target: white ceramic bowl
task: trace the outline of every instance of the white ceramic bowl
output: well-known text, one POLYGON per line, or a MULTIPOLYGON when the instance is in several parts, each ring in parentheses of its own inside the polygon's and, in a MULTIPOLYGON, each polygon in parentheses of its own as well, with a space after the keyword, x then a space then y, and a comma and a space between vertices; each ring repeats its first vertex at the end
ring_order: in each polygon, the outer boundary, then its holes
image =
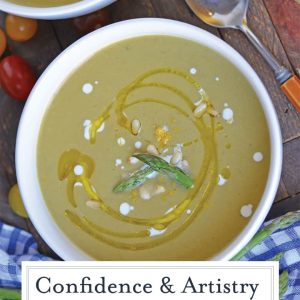
POLYGON ((213 259, 218 260, 228 260, 238 253, 254 235, 264 220, 273 202, 279 184, 282 162, 282 144, 279 123, 273 106, 267 91, 255 72, 242 56, 227 44, 210 33, 188 24, 164 19, 137 19, 113 24, 98 30, 80 39, 68 48, 53 61, 40 78, 31 93, 26 105, 21 119, 17 138, 16 161, 17 176, 20 189, 26 208, 33 223, 43 238, 55 252, 65 260, 87 260, 91 258, 70 241, 55 223, 46 206, 39 185, 37 173, 37 143, 41 123, 46 110, 52 100, 53 94, 74 70, 98 50, 118 41, 132 37, 150 35, 163 35, 176 36, 195 41, 208 47, 221 54, 242 72, 256 92, 266 116, 269 129, 271 145, 271 157, 269 175, 263 196, 253 216, 247 226, 233 242, 213 259))
POLYGON ((64 19, 87 14, 102 8, 116 1, 117 0, 84 0, 71 4, 55 7, 32 7, 15 4, 6 0, 0 0, 0 10, 16 15, 30 18, 51 20, 52 19, 64 19))

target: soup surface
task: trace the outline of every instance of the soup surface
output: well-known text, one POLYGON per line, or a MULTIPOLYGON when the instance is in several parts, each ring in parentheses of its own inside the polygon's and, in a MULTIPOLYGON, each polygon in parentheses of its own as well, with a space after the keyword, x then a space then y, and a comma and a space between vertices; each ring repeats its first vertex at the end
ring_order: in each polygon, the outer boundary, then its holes
POLYGON ((159 36, 147 36, 122 41, 99 51, 71 74, 56 93, 52 103, 45 114, 39 137, 37 162, 40 186, 49 210, 56 223, 69 239, 90 256, 99 260, 205 260, 217 254, 236 238, 249 221, 261 198, 268 177, 270 145, 266 121, 255 92, 240 72, 222 56, 207 48, 194 42, 175 37, 159 36))
POLYGON ((53 7, 65 5, 70 4, 81 1, 82 0, 8 0, 6 1, 11 2, 19 5, 35 7, 53 7))

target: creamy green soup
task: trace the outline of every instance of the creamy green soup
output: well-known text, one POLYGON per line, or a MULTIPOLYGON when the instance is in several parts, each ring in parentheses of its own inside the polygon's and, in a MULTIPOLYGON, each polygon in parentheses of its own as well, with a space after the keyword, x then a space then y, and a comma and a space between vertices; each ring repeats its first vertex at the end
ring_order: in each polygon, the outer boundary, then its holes
POLYGON ((82 0, 8 0, 6 1, 11 2, 19 5, 35 7, 53 7, 65 5, 75 3, 80 1, 82 0))
POLYGON ((83 64, 64 82, 56 93, 43 121, 39 137, 37 163, 40 186, 49 210, 58 226, 74 244, 96 260, 202 260, 210 258, 225 248, 246 226, 260 201, 267 179, 270 161, 270 147, 268 130, 264 114, 254 91, 242 74, 230 63, 220 55, 209 49, 194 42, 179 38, 163 36, 149 36, 125 40, 110 46, 98 52, 83 64), (150 159, 152 164, 142 161, 141 157, 150 159))

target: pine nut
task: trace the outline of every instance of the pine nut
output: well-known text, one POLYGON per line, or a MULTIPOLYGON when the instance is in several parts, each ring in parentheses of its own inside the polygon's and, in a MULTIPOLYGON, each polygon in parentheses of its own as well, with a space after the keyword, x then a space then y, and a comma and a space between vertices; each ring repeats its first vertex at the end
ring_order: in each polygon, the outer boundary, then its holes
POLYGON ((149 192, 149 187, 145 186, 142 186, 139 190, 139 195, 142 200, 149 200, 151 199, 150 190, 149 192))
POLYGON ((141 127, 141 122, 139 120, 135 119, 133 121, 132 119, 131 126, 131 130, 132 134, 137 135, 138 135, 139 131, 140 133, 141 127))
POLYGON ((201 118, 206 111, 207 107, 206 103, 201 103, 200 105, 195 108, 194 113, 195 117, 200 118, 201 118))
POLYGON ((203 101, 204 100, 199 100, 195 102, 194 103, 195 106, 199 106, 203 101))
POLYGON ((151 144, 147 146, 147 152, 150 154, 155 155, 159 155, 159 154, 158 150, 156 146, 152 144, 151 144))
POLYGON ((126 142, 126 140, 122 137, 121 137, 117 139, 117 144, 120 146, 124 146, 126 142))
POLYGON ((135 157, 129 157, 129 163, 132 164, 137 164, 139 161, 140 160, 135 157))
POLYGON ((100 204, 99 203, 95 201, 90 200, 86 202, 86 206, 92 209, 96 210, 100 208, 100 204))
POLYGON ((154 195, 158 195, 165 192, 166 191, 165 187, 161 185, 157 185, 156 187, 156 191, 155 189, 154 195))
POLYGON ((182 161, 182 152, 176 151, 173 155, 171 159, 171 164, 176 165, 182 161))
POLYGON ((149 185, 143 185, 139 190, 139 195, 142 200, 149 200, 153 197, 160 194, 165 192, 166 190, 164 186, 160 185, 156 185, 150 184, 151 185, 147 184, 149 185))

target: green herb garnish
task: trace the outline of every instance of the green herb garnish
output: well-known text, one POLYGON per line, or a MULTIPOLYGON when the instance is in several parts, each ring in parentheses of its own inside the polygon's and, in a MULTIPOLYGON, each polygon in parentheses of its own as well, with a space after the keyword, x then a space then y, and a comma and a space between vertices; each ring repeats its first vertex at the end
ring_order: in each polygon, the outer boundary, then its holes
POLYGON ((141 185, 147 180, 147 176, 154 172, 152 168, 151 167, 147 167, 145 168, 140 170, 134 173, 127 179, 123 181, 118 184, 113 188, 113 192, 117 192, 116 193, 128 191, 136 188, 141 185))
POLYGON ((153 172, 156 171, 167 176, 171 179, 175 181, 186 188, 191 188, 193 185, 193 180, 179 168, 171 165, 167 162, 161 158, 157 156, 148 154, 138 154, 132 156, 135 157, 149 166, 134 173, 127 179, 121 182, 114 187, 113 191, 118 193, 128 191, 136 188, 141 185, 147 180, 149 175, 153 172))
POLYGON ((170 164, 161 158, 157 156, 149 154, 137 154, 132 156, 135 157, 149 166, 151 169, 167 176, 171 179, 175 181, 186 188, 191 188, 194 184, 192 179, 179 168, 175 166, 170 165, 170 164))

